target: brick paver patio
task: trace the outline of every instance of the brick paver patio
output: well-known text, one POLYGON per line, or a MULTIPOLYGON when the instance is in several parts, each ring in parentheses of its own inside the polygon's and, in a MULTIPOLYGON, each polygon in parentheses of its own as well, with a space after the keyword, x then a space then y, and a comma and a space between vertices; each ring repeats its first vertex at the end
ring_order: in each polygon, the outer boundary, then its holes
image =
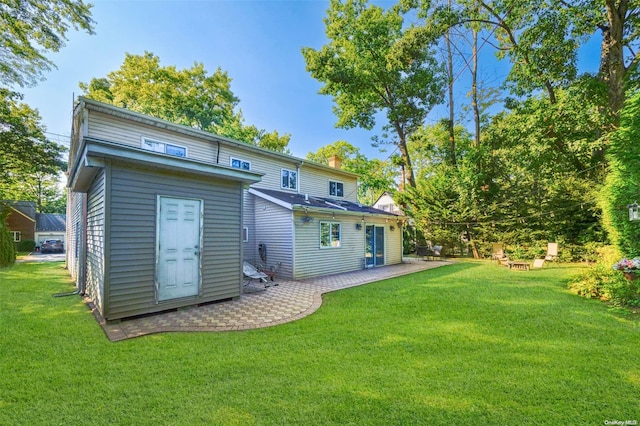
POLYGON ((163 332, 207 331, 232 331, 253 329, 273 326, 297 320, 313 313, 322 305, 322 294, 329 292, 413 273, 432 268, 451 264, 447 261, 432 261, 410 260, 401 264, 393 265, 341 274, 330 275, 299 281, 278 280, 278 286, 271 286, 265 291, 245 293, 237 300, 199 306, 122 321, 118 323, 106 323, 94 308, 94 314, 111 341, 117 341, 149 334, 163 332))

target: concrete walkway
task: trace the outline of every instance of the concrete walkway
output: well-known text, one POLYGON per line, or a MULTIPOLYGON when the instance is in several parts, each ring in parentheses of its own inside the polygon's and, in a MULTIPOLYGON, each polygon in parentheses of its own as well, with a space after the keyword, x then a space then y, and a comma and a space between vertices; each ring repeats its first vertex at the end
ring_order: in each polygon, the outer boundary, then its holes
POLYGON ((315 312, 322 305, 322 294, 334 291, 413 273, 450 264, 452 262, 440 261, 407 260, 405 263, 341 274, 329 275, 301 281, 288 281, 278 280, 279 285, 270 287, 266 291, 246 293, 236 300, 199 306, 148 316, 126 320, 116 323, 106 323, 94 308, 94 314, 111 341, 118 341, 154 333, 165 332, 210 331, 232 331, 254 329, 273 326, 297 320, 315 312))

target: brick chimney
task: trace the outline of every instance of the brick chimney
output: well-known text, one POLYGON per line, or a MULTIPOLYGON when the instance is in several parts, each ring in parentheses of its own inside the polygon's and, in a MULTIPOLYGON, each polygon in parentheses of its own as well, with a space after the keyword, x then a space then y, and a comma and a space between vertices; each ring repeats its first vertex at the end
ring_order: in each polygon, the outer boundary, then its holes
POLYGON ((339 156, 335 155, 329 157, 328 162, 329 167, 335 168, 337 169, 341 169, 341 159, 339 156))

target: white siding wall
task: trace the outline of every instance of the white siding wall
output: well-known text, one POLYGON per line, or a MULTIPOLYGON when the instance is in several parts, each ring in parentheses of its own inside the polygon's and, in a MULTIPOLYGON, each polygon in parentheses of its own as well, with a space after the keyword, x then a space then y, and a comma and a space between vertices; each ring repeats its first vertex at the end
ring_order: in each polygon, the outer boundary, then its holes
POLYGON ((402 226, 398 224, 396 220, 392 220, 385 228, 385 264, 389 265, 392 264, 397 264, 402 262, 402 226), (393 231, 390 230, 390 226, 394 227, 393 231))
POLYGON ((230 166, 231 157, 252 163, 251 164, 251 171, 253 171, 266 174, 262 177, 262 181, 251 185, 257 188, 266 188, 274 190, 289 191, 281 187, 281 169, 286 169, 296 171, 297 165, 295 159, 288 160, 284 158, 273 157, 260 152, 244 149, 241 147, 222 145, 221 147, 219 165, 230 166))
POLYGON ((301 168, 302 181, 300 187, 300 193, 306 193, 321 197, 334 197, 329 195, 329 180, 342 182, 344 186, 344 195, 343 199, 348 201, 357 202, 357 178, 333 173, 330 169, 326 170, 306 165, 301 168))
MULTIPOLYGON (((250 162, 252 171, 264 173, 262 181, 253 185, 254 187, 286 191, 281 185, 281 169, 296 171, 301 159, 273 156, 255 150, 250 146, 237 145, 224 142, 220 142, 220 152, 218 156, 218 144, 213 141, 208 141, 169 130, 134 122, 96 111, 90 110, 88 121, 88 136, 94 138, 110 141, 142 149, 141 143, 142 137, 186 147, 188 158, 211 163, 217 163, 223 166, 230 166, 230 158, 236 158, 250 162)), ((329 197, 329 179, 344 183, 344 200, 357 201, 357 177, 335 173, 331 169, 319 167, 305 163, 300 169, 298 175, 298 189, 292 192, 307 193, 314 196, 329 197)))
POLYGON ((294 278, 301 279, 321 275, 326 275, 362 269, 364 256, 364 229, 356 230, 356 224, 361 224, 361 219, 353 216, 337 217, 333 220, 331 215, 315 214, 308 215, 315 219, 310 222, 303 222, 304 214, 296 214, 294 221, 296 252, 294 278), (336 222, 341 224, 341 248, 320 248, 320 221, 336 222))
POLYGON ((248 228, 249 238, 247 242, 243 242, 243 259, 252 262, 258 257, 256 236, 255 209, 255 197, 251 195, 246 188, 243 192, 243 219, 242 226, 248 228))
POLYGON ((89 118, 89 127, 88 136, 94 138, 106 140, 127 145, 138 148, 142 148, 141 143, 143 137, 150 138, 161 142, 165 142, 186 147, 188 157, 196 160, 214 163, 217 146, 214 142, 208 142, 187 136, 182 134, 135 122, 128 121, 102 113, 94 111, 90 111, 89 118))

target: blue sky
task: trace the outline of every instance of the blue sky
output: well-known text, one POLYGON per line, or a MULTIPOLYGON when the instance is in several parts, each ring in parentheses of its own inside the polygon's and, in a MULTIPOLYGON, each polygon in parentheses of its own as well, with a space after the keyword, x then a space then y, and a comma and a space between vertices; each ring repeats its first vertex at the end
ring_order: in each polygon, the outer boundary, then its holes
MULTIPOLYGON (((326 43, 324 19, 329 2, 317 0, 206 1, 128 0, 94 0, 93 16, 96 34, 92 36, 78 32, 70 32, 68 44, 59 52, 49 56, 58 68, 45 75, 46 79, 35 87, 23 90, 26 103, 39 110, 51 139, 65 141, 56 135, 70 135, 73 95, 80 95, 79 82, 88 82, 95 77, 102 77, 120 67, 126 53, 137 54, 149 51, 159 56, 162 66, 173 65, 179 68, 187 68, 200 61, 210 74, 219 67, 232 77, 231 89, 240 100, 239 104, 247 123, 269 131, 275 130, 292 135, 289 147, 294 155, 300 157, 343 138, 357 147, 369 158, 387 158, 391 151, 383 153, 371 146, 371 137, 376 133, 358 129, 336 129, 331 97, 317 94, 322 85, 306 72, 301 47, 319 48, 326 43)), ((492 59, 493 52, 487 46, 481 61, 481 78, 501 83, 508 69, 492 59)), ((462 78, 457 88, 456 102, 463 103, 468 90, 462 78)), ((428 118, 428 122, 436 122, 446 114, 445 108, 437 108, 428 118)), ((376 1, 383 6, 389 8, 395 1, 376 1)))

